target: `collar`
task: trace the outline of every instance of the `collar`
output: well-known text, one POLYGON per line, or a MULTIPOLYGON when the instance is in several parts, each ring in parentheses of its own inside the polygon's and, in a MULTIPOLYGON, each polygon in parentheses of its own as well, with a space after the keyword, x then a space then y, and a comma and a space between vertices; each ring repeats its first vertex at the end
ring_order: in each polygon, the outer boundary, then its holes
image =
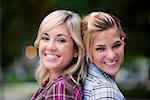
POLYGON ((92 63, 88 63, 88 74, 91 74, 93 76, 106 81, 109 82, 117 84, 116 83, 107 73, 106 73, 100 69, 99 68, 98 69, 96 65, 92 63))

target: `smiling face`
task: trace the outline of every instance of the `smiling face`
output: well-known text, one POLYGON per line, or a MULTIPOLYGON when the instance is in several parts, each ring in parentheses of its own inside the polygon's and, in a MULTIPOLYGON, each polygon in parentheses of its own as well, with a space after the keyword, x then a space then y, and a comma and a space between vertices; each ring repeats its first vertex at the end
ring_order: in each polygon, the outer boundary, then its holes
POLYGON ((124 60, 124 42, 120 37, 120 33, 115 30, 115 28, 111 28, 105 31, 99 32, 101 31, 96 32, 92 42, 92 59, 94 64, 100 69, 108 74, 114 79, 116 75, 120 68, 120 66, 124 60))
POLYGON ((60 75, 66 68, 69 65, 73 58, 74 54, 74 44, 69 32, 65 24, 61 24, 63 25, 59 25, 53 28, 46 33, 42 34, 39 44, 39 55, 41 60, 43 64, 50 72, 51 77, 56 77, 60 75))

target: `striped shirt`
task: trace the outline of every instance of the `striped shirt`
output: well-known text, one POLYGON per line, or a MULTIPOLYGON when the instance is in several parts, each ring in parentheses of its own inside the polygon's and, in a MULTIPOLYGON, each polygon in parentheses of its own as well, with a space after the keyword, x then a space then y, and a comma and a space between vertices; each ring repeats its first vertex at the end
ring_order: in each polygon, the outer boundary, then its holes
POLYGON ((83 92, 84 96, 84 100, 126 100, 120 91, 116 83, 113 79, 111 79, 109 75, 100 70, 93 64, 88 64, 88 72, 87 77, 84 84, 83 92))
POLYGON ((51 82, 49 83, 47 82, 45 89, 43 89, 39 88, 36 93, 32 96, 31 100, 82 100, 82 90, 81 85, 79 85, 72 81, 72 79, 71 79, 66 76, 61 76, 55 79, 51 82))

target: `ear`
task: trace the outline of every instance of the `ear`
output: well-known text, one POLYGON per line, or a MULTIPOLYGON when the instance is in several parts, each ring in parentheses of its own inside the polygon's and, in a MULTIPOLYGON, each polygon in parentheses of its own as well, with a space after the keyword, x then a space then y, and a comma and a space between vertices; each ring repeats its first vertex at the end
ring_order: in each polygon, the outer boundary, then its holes
POLYGON ((74 50, 74 56, 73 54, 74 57, 78 57, 78 51, 76 50, 74 50))
POLYGON ((127 36, 121 36, 121 40, 125 41, 126 37, 127 36))

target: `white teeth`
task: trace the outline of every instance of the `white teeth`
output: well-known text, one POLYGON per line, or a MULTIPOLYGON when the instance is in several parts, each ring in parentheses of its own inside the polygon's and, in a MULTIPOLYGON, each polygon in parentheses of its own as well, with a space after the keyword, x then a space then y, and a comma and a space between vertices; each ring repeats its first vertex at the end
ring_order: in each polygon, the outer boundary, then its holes
POLYGON ((57 57, 57 55, 48 55, 47 53, 46 58, 51 61, 56 59, 57 57))
POLYGON ((104 63, 110 66, 116 64, 116 61, 112 62, 106 62, 104 63))

